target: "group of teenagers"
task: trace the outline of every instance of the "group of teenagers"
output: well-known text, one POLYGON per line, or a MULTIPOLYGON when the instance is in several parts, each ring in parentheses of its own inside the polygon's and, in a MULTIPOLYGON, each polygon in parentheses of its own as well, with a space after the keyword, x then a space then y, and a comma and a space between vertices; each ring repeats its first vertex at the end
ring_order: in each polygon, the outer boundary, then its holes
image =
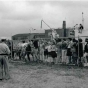
POLYGON ((26 61, 28 58, 28 61, 30 61, 32 57, 32 60, 38 62, 42 62, 50 64, 59 64, 57 63, 67 64, 82 65, 84 63, 88 63, 88 40, 86 37, 85 42, 86 42, 85 45, 83 45, 82 40, 80 37, 77 41, 75 38, 65 38, 61 39, 59 38, 55 40, 46 40, 42 39, 38 40, 38 39, 33 40, 29 40, 26 44, 25 41, 22 41, 22 42, 18 44, 18 48, 17 48, 18 50, 16 52, 19 57, 20 61, 22 59, 26 61), (27 56, 27 59, 24 57, 27 56))

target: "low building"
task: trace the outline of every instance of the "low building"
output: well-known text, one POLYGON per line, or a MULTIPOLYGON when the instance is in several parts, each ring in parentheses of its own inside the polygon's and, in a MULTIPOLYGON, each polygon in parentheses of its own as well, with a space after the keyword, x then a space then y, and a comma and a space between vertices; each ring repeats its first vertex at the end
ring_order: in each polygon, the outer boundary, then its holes
MULTIPOLYGON (((64 31, 65 30, 61 29, 57 28, 59 29, 55 29, 57 33, 58 35, 59 33, 59 37, 75 37, 75 33, 71 28, 67 28, 66 31, 66 36, 64 36, 64 31)), ((49 30, 45 30, 45 38, 50 38, 50 35, 52 31, 51 29, 47 29, 49 30)))
POLYGON ((34 38, 34 36, 37 38, 45 38, 45 33, 26 33, 22 34, 17 34, 12 36, 12 40, 28 40, 29 39, 30 40, 34 38))

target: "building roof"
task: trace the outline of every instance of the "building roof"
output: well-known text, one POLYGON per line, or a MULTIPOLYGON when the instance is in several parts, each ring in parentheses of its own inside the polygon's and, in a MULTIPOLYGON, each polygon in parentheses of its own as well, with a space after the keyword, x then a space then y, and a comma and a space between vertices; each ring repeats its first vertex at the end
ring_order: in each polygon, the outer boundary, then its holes
POLYGON ((25 33, 21 34, 16 34, 11 37, 15 37, 16 35, 16 37, 25 36, 36 35, 45 35, 45 33, 25 33))
MULTIPOLYGON (((59 29, 60 30, 63 28, 51 28, 57 30, 59 29)), ((50 31, 52 29, 45 29, 45 31, 50 31)))

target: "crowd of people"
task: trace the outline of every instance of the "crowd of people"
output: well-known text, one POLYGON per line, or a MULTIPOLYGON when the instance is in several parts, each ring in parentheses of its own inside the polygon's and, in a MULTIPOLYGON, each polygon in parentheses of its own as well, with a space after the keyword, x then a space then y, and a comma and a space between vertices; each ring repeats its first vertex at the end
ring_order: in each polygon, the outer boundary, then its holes
POLYGON ((47 63, 49 65, 60 64, 58 63, 67 64, 73 64, 79 66, 84 66, 82 65, 88 66, 88 38, 85 39, 85 43, 84 46, 82 40, 80 37, 77 41, 75 38, 65 38, 61 39, 59 38, 55 40, 36 39, 30 40, 28 42, 22 41, 19 43, 18 42, 17 49, 15 51, 12 49, 10 48, 12 47, 10 42, 8 42, 4 39, 3 38, 0 42, 0 80, 4 78, 7 79, 11 78, 10 77, 8 64, 8 60, 10 57, 11 54, 14 59, 16 58, 16 56, 20 57, 18 59, 20 60, 27 61, 29 64, 31 60, 39 63, 41 62, 46 64, 47 63), (3 75, 4 72, 4 77, 3 75))
POLYGON ((70 38, 62 38, 64 39, 57 38, 59 39, 52 41, 54 40, 47 40, 43 39, 37 40, 39 39, 30 40, 27 42, 23 41, 18 44, 17 51, 16 50, 15 54, 18 55, 20 60, 24 60, 26 61, 28 59, 30 63, 30 59, 32 56, 33 61, 40 62, 42 62, 50 64, 59 64, 57 63, 67 64, 82 65, 83 61, 84 63, 86 62, 87 64, 88 60, 88 49, 87 45, 88 43, 88 39, 85 39, 86 44, 84 45, 86 46, 83 46, 82 39, 78 39, 78 40, 70 38), (25 59, 25 56, 27 56, 27 59, 25 59))

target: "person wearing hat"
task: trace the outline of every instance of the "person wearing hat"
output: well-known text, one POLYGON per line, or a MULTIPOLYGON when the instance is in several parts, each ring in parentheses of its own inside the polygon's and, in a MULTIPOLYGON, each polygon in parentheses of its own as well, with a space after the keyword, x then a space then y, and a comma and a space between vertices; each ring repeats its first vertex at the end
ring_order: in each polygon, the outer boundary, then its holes
POLYGON ((7 57, 10 53, 9 47, 5 44, 6 40, 7 39, 1 39, 0 48, 0 59, 1 69, 0 76, 0 80, 5 79, 9 79, 10 77, 8 63, 8 57, 7 57), (5 76, 2 74, 5 73, 5 76), (4 70, 3 71, 3 69, 4 69, 4 70))

